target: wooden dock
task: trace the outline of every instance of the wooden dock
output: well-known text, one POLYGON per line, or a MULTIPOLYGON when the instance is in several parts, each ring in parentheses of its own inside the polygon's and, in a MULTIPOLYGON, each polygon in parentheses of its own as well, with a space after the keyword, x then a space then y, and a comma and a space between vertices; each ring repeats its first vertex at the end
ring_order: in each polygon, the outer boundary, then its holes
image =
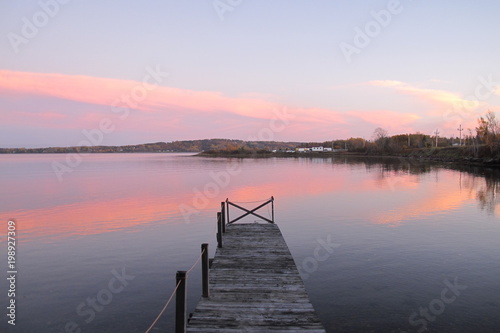
POLYGON ((217 249, 209 275, 209 296, 201 299, 187 325, 187 332, 311 332, 324 333, 325 331, 317 316, 308 296, 294 260, 277 225, 273 223, 244 223, 240 224, 226 224, 221 246, 217 249))

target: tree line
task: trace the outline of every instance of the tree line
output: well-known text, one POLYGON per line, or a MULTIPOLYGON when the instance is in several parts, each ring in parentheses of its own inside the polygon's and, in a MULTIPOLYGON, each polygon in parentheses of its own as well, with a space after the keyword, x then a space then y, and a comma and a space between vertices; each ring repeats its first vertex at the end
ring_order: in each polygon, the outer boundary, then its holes
POLYGON ((351 152, 375 154, 379 153, 386 154, 397 154, 408 150, 434 147, 469 146, 476 156, 480 148, 488 147, 490 154, 500 153, 500 123, 494 112, 490 111, 484 116, 477 118, 478 125, 474 130, 469 129, 460 137, 443 137, 420 133, 399 134, 390 136, 386 130, 379 127, 373 133, 371 140, 358 137, 320 142, 289 142, 267 141, 249 141, 225 139, 208 139, 150 143, 134 145, 116 146, 86 146, 64 147, 32 148, 0 148, 0 153, 135 153, 158 152, 216 152, 227 153, 238 152, 242 153, 249 152, 262 152, 295 150, 295 148, 320 146, 332 148, 336 150, 343 149, 351 152))
POLYGON ((0 153, 94 153, 150 153, 155 152, 159 153, 176 152, 222 151, 245 150, 258 150, 291 149, 295 148, 300 143, 294 142, 258 141, 249 141, 225 139, 204 139, 200 140, 191 140, 167 142, 159 142, 134 145, 114 146, 84 146, 62 147, 32 148, 0 148, 0 153))
POLYGON ((324 142, 323 146, 331 146, 335 148, 345 148, 353 152, 376 153, 400 153, 410 149, 439 147, 468 146, 473 150, 477 150, 481 147, 485 147, 489 149, 491 154, 495 154, 500 153, 500 122, 496 117, 495 112, 489 111, 484 117, 482 116, 477 119, 478 126, 473 130, 469 128, 461 136, 447 137, 439 137, 437 129, 434 135, 424 134, 419 132, 415 133, 401 134, 390 136, 386 130, 379 127, 374 130, 371 140, 366 140, 362 138, 352 138, 345 140, 340 140, 324 142))

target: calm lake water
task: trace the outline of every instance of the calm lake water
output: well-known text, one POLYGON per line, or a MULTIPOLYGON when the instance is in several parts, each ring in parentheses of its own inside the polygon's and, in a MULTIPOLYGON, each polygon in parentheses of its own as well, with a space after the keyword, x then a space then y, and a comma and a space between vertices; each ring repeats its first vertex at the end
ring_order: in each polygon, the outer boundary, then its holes
MULTIPOLYGON (((199 256, 201 242, 210 242, 210 256, 215 252, 215 217, 221 201, 252 202, 275 196, 275 218, 302 274, 312 302, 328 332, 424 332, 500 332, 500 172, 488 169, 462 167, 453 169, 393 159, 373 159, 357 158, 219 159, 195 157, 185 154, 99 154, 87 156, 59 180, 52 166, 53 162, 65 163, 66 155, 0 155, 0 218, 3 222, 0 232, 2 253, 6 252, 7 220, 16 219, 18 240, 16 295, 16 327, 7 324, 7 279, 0 281, 1 332, 145 332, 161 310, 174 288, 176 270, 188 270, 199 256), (321 248, 322 244, 331 244, 327 249, 321 248)), ((189 275, 189 310, 193 311, 201 294, 199 264, 189 275)), ((171 304, 152 332, 172 331, 174 304, 171 304)), ((0 265, 5 277, 8 268, 4 253, 0 265)), ((269 217, 269 209, 262 209, 259 213, 269 217)), ((242 203, 251 209, 259 203, 242 203)), ((256 218, 249 218, 243 222, 254 222, 256 218)))

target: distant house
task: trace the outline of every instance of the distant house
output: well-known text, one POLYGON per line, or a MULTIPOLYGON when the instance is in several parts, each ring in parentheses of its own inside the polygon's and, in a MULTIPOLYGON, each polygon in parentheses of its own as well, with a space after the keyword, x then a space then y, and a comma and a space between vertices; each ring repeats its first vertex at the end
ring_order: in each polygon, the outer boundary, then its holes
POLYGON ((348 151, 345 149, 334 149, 327 147, 317 146, 319 147, 305 148, 296 148, 295 151, 300 153, 309 152, 335 152, 348 151))

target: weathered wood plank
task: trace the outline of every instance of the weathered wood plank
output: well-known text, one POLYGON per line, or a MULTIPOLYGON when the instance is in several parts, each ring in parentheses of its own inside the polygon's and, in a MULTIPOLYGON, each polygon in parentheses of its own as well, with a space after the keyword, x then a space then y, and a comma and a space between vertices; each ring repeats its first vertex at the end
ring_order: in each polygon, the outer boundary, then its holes
POLYGON ((276 224, 257 224, 232 224, 226 226, 226 232, 223 237, 223 247, 217 249, 210 274, 210 297, 201 299, 189 322, 187 332, 194 332, 304 332, 321 333, 325 332, 311 304, 301 277, 284 239, 276 224))

